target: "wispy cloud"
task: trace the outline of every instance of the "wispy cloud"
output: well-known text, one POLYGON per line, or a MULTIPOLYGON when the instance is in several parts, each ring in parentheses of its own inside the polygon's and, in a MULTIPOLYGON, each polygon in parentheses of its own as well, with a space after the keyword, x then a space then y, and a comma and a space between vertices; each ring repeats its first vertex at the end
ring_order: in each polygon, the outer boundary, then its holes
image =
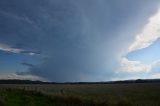
POLYGON ((0 75, 0 79, 7 79, 5 80, 10 79, 15 79, 26 80, 30 80, 37 81, 35 80, 45 81, 49 81, 41 77, 34 75, 28 75, 30 74, 26 75, 22 75, 14 73, 10 73, 12 74, 2 74, 0 75))
POLYGON ((34 22, 26 16, 19 16, 15 14, 9 12, 3 11, 1 9, 0 14, 1 14, 7 17, 13 18, 13 19, 26 22, 30 24, 33 24, 34 22))
POLYGON ((159 38, 160 38, 160 9, 159 9, 156 14, 151 17, 150 17, 148 22, 144 27, 141 32, 140 34, 139 32, 138 36, 137 34, 135 40, 130 46, 128 50, 128 52, 131 52, 138 49, 142 49, 147 47, 151 45, 153 42, 159 38))
POLYGON ((4 44, 0 44, 0 50, 2 51, 14 53, 19 53, 25 51, 22 49, 14 48, 8 45, 4 44))
POLYGON ((0 50, 5 52, 14 53, 22 53, 27 54, 32 56, 33 55, 40 54, 37 52, 36 54, 36 51, 24 50, 25 49, 16 48, 9 46, 10 45, 0 43, 0 50))

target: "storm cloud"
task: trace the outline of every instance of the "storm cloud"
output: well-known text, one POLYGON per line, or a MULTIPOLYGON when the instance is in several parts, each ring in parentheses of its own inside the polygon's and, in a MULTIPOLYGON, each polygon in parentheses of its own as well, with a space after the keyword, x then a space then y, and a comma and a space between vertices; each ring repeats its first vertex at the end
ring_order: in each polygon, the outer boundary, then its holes
MULTIPOLYGON (((136 17, 133 15, 128 15, 124 13, 128 12, 124 6, 125 4, 118 5, 118 1, 114 6, 113 4, 114 2, 103 0, 98 1, 94 0, 84 0, 80 1, 68 0, 33 0, 16 0, 12 1, 4 0, 0 0, 0 20, 1 24, 0 33, 0 45, 9 45, 9 50, 20 50, 16 53, 24 53, 26 50, 28 54, 33 55, 37 55, 44 60, 40 64, 33 65, 29 63, 21 63, 28 66, 27 74, 35 75, 52 81, 96 81, 109 80, 113 78, 116 74, 116 72, 112 70, 117 70, 118 59, 123 53, 123 52, 127 47, 126 45, 130 43, 132 36, 126 38, 127 34, 125 33, 122 34, 119 28, 124 25, 125 27, 124 22, 130 22, 131 18, 136 17), (117 13, 119 17, 114 17, 117 13), (114 8, 111 13, 111 7, 114 8), (125 43, 123 41, 125 37, 125 43)), ((135 3, 129 3, 128 10, 133 13, 135 4, 137 6, 137 10, 141 8, 142 3, 133 2, 135 3)), ((149 9, 151 14, 152 10, 147 7, 151 2, 147 1, 145 9, 149 9)), ((124 3, 128 1, 122 0, 124 3)), ((134 14, 139 14, 138 11, 134 14)), ((149 13, 146 13, 146 17, 149 14, 149 13)), ((5 51, 4 49, 1 50, 5 51)))

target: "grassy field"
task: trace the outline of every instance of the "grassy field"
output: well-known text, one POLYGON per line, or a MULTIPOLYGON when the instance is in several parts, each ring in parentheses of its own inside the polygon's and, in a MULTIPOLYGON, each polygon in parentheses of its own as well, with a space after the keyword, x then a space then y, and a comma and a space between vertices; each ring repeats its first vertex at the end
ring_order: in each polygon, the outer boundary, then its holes
POLYGON ((27 85, 23 84, 20 85, 16 84, 6 84, 0 85, 0 106, 31 106, 160 106, 160 83, 133 83, 131 84, 51 84, 44 84, 40 85, 36 84, 32 85, 30 84, 27 85))

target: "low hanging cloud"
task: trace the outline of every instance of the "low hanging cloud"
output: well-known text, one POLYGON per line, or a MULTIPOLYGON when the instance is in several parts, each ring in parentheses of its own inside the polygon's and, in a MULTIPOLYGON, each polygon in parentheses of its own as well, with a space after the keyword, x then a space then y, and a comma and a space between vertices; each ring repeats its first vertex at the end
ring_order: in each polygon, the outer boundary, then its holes
POLYGON ((128 52, 131 52, 136 50, 145 48, 151 45, 155 41, 159 38, 160 38, 160 9, 159 9, 156 14, 150 17, 147 24, 145 25, 141 32, 141 34, 140 32, 137 36, 136 34, 136 38, 135 40, 130 46, 128 50, 128 52))
POLYGON ((43 81, 49 81, 41 77, 34 75, 27 74, 29 75, 25 74, 25 75, 15 73, 11 73, 9 74, 2 74, 0 75, 0 79, 7 79, 5 80, 14 79, 27 80, 38 81, 36 80, 43 81))

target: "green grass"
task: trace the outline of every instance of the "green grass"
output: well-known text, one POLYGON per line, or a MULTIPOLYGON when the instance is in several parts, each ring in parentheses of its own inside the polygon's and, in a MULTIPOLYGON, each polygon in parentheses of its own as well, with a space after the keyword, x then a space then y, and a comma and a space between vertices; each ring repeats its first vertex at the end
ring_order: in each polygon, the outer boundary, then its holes
POLYGON ((139 83, 135 84, 88 84, 71 85, 67 84, 39 85, 0 85, 1 90, 0 91, 0 106, 53 106, 160 106, 160 83, 139 83))
POLYGON ((0 92, 0 106, 81 106, 85 105, 88 106, 97 105, 95 104, 94 103, 94 102, 86 100, 85 100, 81 98, 70 96, 54 96, 43 94, 39 92, 26 91, 20 90, 11 89, 7 89, 5 90, 0 92))

